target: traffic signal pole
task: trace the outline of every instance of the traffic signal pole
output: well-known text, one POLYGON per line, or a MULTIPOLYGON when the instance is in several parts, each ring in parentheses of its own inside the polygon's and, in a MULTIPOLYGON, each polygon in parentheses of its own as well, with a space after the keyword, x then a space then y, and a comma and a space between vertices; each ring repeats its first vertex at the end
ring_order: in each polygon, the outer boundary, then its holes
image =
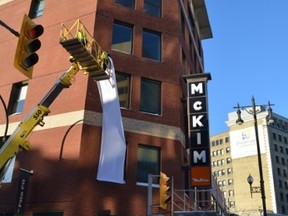
POLYGON ((148 177, 148 186, 147 201, 147 216, 151 216, 153 215, 152 206, 152 187, 153 177, 159 177, 159 175, 155 175, 149 174, 148 177))
POLYGON ((169 211, 171 211, 171 216, 174 210, 173 208, 174 196, 173 198, 174 192, 174 181, 173 177, 171 178, 172 179, 168 178, 164 173, 160 172, 160 175, 155 175, 149 174, 148 177, 148 181, 147 200, 147 216, 153 216, 153 181, 154 178, 159 178, 159 195, 160 200, 159 201, 160 204, 154 206, 155 208, 156 206, 165 210, 167 209, 167 201, 168 203, 171 199, 171 207, 169 211), (171 189, 171 193, 170 196, 167 194, 166 193, 167 191, 161 191, 161 186, 163 190, 164 183, 167 188, 167 190, 171 189), (169 188, 167 184, 169 180, 170 179, 170 187, 169 188), (161 203, 165 202, 166 203, 161 205, 161 203), (163 208, 163 205, 165 205, 165 208, 163 208), (162 201, 161 199, 162 196, 162 201), (161 182, 162 180, 162 184, 161 182))
POLYGON ((8 30, 14 35, 17 37, 21 36, 20 35, 19 32, 18 32, 9 26, 1 20, 0 21, 0 25, 7 29, 8 30))

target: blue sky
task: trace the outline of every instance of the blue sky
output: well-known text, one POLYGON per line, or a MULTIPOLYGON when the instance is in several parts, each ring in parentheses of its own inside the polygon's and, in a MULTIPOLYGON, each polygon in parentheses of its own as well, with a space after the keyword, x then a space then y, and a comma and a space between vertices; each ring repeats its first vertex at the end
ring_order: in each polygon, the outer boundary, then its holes
POLYGON ((214 135, 228 130, 225 122, 228 118, 228 113, 234 111, 233 107, 239 102, 242 106, 250 106, 252 95, 254 96, 257 104, 267 104, 269 100, 274 105, 272 108, 275 113, 288 117, 288 56, 288 0, 206 0, 206 5, 211 27, 212 28, 213 38, 202 41, 204 53, 204 59, 205 71, 211 73, 212 80, 208 81, 208 91, 209 113, 210 135, 214 135))

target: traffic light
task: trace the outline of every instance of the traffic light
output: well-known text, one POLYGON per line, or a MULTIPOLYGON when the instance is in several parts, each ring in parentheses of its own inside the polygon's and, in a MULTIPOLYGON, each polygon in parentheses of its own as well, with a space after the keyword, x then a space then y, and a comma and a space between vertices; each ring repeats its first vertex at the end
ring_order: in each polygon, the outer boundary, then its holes
POLYGON ((39 37, 43 34, 44 30, 43 26, 41 25, 34 24, 34 23, 25 13, 23 20, 17 45, 16 52, 14 60, 14 64, 15 68, 19 70, 22 73, 29 78, 32 78, 33 66, 38 62, 39 58, 37 54, 35 52, 41 47, 41 43, 39 39, 37 38, 39 37))
POLYGON ((167 203, 170 201, 171 197, 168 193, 170 191, 169 182, 170 178, 166 176, 167 175, 162 172, 160 172, 160 178, 159 182, 160 186, 159 193, 160 191, 160 208, 165 209, 167 209, 167 203))

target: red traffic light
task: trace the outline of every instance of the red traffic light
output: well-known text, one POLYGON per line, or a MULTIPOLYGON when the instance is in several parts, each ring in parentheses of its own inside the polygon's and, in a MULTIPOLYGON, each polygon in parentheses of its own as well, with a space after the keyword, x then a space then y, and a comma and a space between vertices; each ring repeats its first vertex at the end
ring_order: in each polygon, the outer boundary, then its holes
POLYGON ((44 30, 44 29, 42 25, 32 25, 31 28, 27 29, 27 32, 26 33, 28 37, 32 39, 40 37, 43 34, 44 30))

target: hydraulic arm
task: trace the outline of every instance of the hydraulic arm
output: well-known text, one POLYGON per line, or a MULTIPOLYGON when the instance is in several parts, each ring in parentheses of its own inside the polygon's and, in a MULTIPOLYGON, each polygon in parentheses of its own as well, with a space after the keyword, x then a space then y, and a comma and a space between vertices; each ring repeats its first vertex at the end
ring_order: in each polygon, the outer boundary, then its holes
POLYGON ((78 63, 71 59, 72 64, 68 71, 64 73, 40 102, 24 120, 20 122, 18 126, 4 144, 0 150, 0 171, 1 169, 0 181, 5 174, 11 159, 18 153, 19 149, 29 150, 30 146, 29 142, 27 140, 28 136, 37 125, 44 126, 43 118, 48 115, 50 111, 49 107, 55 99, 61 92, 64 88, 68 88, 71 84, 71 80, 80 69, 78 63))

